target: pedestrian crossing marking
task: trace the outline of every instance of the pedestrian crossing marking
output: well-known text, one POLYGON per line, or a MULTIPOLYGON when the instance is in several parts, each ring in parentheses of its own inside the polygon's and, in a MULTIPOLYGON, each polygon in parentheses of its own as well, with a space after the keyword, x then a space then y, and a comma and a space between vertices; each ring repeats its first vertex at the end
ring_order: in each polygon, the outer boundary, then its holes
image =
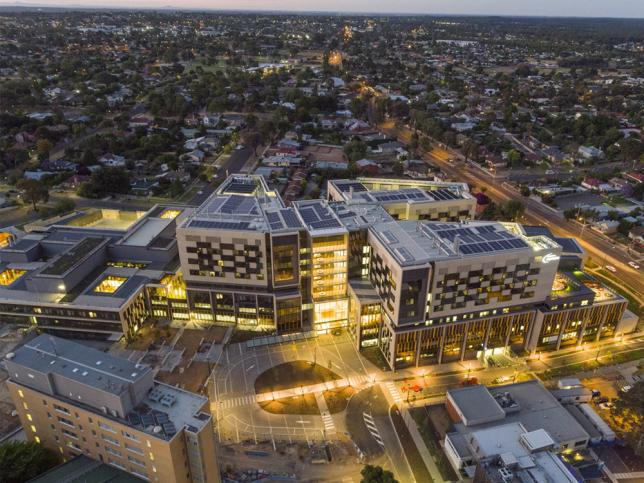
POLYGON ((376 426, 373 417, 368 412, 363 412, 363 420, 369 432, 379 445, 384 449, 385 447, 384 443, 376 426))

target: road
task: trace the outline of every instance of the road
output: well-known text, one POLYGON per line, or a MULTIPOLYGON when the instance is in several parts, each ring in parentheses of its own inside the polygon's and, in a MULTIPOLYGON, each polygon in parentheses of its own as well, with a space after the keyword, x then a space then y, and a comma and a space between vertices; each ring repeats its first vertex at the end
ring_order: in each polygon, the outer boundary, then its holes
MULTIPOLYGON (((556 236, 577 238, 584 249, 601 265, 612 265, 617 269, 620 279, 640 295, 644 294, 644 279, 639 270, 634 269, 627 264, 633 259, 620 248, 590 230, 584 230, 583 235, 581 226, 564 219, 556 212, 536 201, 529 198, 521 198, 526 208, 524 217, 526 224, 540 225, 547 226, 556 236)), ((520 198, 519 193, 510 186, 495 179, 482 170, 477 169, 466 163, 451 162, 447 157, 436 153, 426 153, 425 159, 440 169, 452 179, 476 186, 483 186, 487 188, 486 194, 495 202, 504 202, 520 198)), ((393 126, 391 124, 382 128, 386 133, 397 138, 402 142, 408 143, 412 137, 410 129, 393 126)))
POLYGON ((242 168, 255 156, 253 149, 245 146, 244 148, 233 151, 231 155, 217 171, 213 177, 213 180, 206 186, 200 190, 201 194, 197 194, 187 203, 196 206, 200 205, 214 192, 220 181, 224 179, 228 175, 242 172, 242 168))
POLYGON ((525 373, 540 372, 547 370, 585 362, 590 362, 598 359, 600 363, 609 362, 610 355, 629 351, 640 350, 644 345, 644 336, 637 336, 629 339, 605 341, 598 344, 584 345, 575 350, 551 353, 544 352, 537 356, 526 359, 522 358, 512 359, 512 364, 506 367, 490 368, 480 371, 440 374, 432 375, 431 371, 440 366, 428 366, 428 375, 409 379, 397 380, 396 385, 404 397, 409 397, 410 401, 441 396, 450 388, 457 387, 467 376, 476 377, 479 383, 489 385, 500 378, 505 378, 503 383, 510 383, 517 377, 525 373), (421 392, 407 394, 404 389, 414 385, 418 385, 423 388, 421 392))

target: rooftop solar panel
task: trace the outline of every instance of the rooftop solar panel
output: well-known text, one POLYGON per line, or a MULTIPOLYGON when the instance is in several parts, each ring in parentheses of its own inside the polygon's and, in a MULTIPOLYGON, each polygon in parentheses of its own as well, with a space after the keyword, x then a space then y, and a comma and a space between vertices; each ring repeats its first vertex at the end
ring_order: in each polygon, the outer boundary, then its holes
POLYGON ((248 194, 253 193, 256 188, 255 183, 250 183, 238 181, 233 181, 225 188, 224 193, 239 193, 248 194))
POLYGON ((290 210, 282 210, 281 213, 284 220, 286 224, 289 228, 300 228, 301 226, 300 220, 299 220, 294 212, 290 210))

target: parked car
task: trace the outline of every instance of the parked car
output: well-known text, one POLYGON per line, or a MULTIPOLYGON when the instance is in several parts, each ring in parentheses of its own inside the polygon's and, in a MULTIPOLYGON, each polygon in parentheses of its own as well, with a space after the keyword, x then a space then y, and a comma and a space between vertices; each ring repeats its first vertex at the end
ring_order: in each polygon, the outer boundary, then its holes
POLYGON ((628 392, 632 389, 632 385, 625 385, 620 389, 623 393, 627 393, 628 392))
POLYGON ((617 272, 617 270, 614 266, 608 265, 606 265, 605 268, 609 271, 615 273, 617 272))
POLYGON ((607 403, 603 403, 599 404, 599 407, 604 410, 608 410, 614 407, 614 403, 610 402, 605 402, 607 403))
POLYGON ((637 263, 633 261, 629 261, 628 264, 628 265, 637 270, 641 267, 637 264, 637 263))

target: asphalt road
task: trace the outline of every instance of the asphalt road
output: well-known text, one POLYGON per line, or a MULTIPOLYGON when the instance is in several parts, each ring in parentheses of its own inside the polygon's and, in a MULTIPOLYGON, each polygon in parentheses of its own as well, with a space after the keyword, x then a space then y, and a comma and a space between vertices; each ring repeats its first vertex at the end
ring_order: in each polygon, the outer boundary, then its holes
MULTIPOLYGON (((547 226, 557 236, 577 238, 584 249, 602 265, 611 265, 615 267, 621 280, 641 295, 644 294, 644 278, 641 273, 628 265, 632 258, 626 253, 599 235, 587 229, 581 235, 581 227, 574 223, 564 219, 558 214, 534 200, 527 198, 521 198, 526 208, 525 213, 525 223, 530 224, 547 226)), ((448 160, 444 160, 430 154, 426 154, 425 159, 439 168, 451 178, 455 180, 478 186, 484 185, 487 189, 486 193, 494 202, 504 202, 519 199, 520 194, 487 174, 483 171, 472 167, 466 163, 455 163, 448 160)), ((385 128, 386 133, 397 137, 402 142, 408 142, 411 138, 411 130, 399 128, 385 128)))
POLYGON ((240 173, 242 169, 249 160, 254 155, 253 148, 245 147, 238 150, 234 150, 229 158, 218 170, 210 183, 199 192, 202 194, 196 194, 187 204, 198 206, 202 204, 215 190, 219 181, 223 180, 226 176, 231 174, 240 173))

